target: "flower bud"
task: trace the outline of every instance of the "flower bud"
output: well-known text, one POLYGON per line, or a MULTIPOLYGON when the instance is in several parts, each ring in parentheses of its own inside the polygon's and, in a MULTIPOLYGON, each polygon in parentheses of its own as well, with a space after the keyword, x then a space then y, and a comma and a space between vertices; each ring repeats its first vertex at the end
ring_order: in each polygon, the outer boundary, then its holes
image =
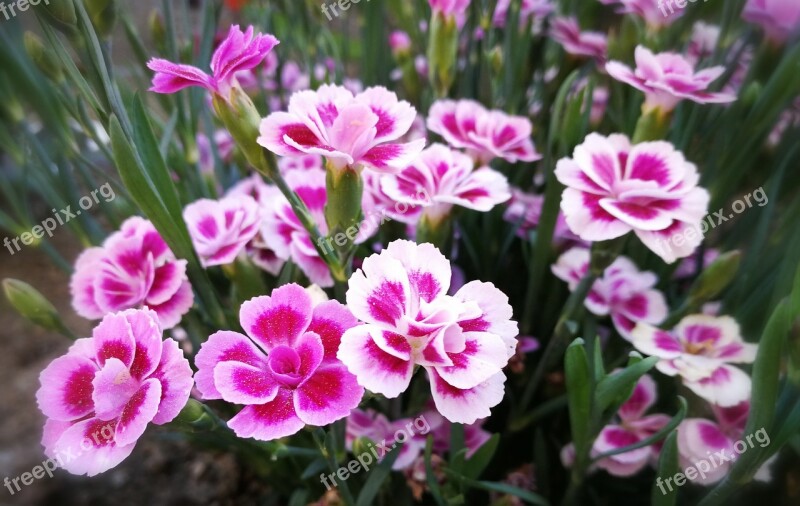
POLYGON ((118 17, 117 6, 116 0, 85 0, 85 6, 94 26, 97 31, 99 36, 106 37, 112 33, 118 17))
POLYGON ((27 30, 24 35, 24 45, 29 56, 36 64, 42 72, 56 82, 60 82, 63 79, 63 75, 61 67, 57 60, 47 51, 41 39, 37 35, 27 30))
POLYGON ((458 44, 458 32, 456 20, 453 16, 446 16, 441 13, 434 12, 431 22, 428 57, 429 73, 429 78, 438 97, 445 97, 454 81, 458 44))
POLYGON ((6 297, 10 303, 17 311, 22 316, 33 323, 46 329, 56 331, 73 338, 71 333, 63 323, 56 309, 43 295, 30 285, 19 280, 7 278, 3 280, 3 289, 6 297))
POLYGON ((717 297, 731 282, 738 272, 741 259, 741 254, 738 250, 734 250, 721 255, 710 265, 700 275, 691 288, 689 294, 689 301, 690 305, 700 305, 717 297))
POLYGON ((50 0, 52 1, 42 3, 40 8, 45 14, 44 19, 56 28, 65 33, 70 35, 76 32, 76 25, 77 19, 73 4, 71 0, 50 0))
POLYGON ((192 398, 189 398, 187 403, 175 419, 174 423, 186 426, 198 431, 209 431, 214 429, 217 424, 207 411, 206 405, 192 398))
POLYGON ((249 163, 267 177, 271 177, 273 169, 268 163, 262 147, 255 141, 260 135, 259 129, 261 117, 252 100, 239 86, 233 86, 228 97, 213 95, 213 105, 215 112, 235 141, 237 145, 249 163))
POLYGON ((167 36, 162 13, 157 9, 152 9, 148 18, 148 25, 153 42, 157 48, 162 49, 166 47, 166 40, 167 36))

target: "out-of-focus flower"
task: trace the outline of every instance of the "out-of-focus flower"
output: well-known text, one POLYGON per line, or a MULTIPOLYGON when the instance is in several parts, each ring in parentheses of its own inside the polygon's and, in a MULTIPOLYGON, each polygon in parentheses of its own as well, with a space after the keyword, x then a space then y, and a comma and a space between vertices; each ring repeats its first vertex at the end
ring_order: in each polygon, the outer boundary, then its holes
POLYGON ((267 34, 255 34, 252 25, 243 33, 238 25, 232 25, 227 36, 214 52, 210 65, 212 72, 210 76, 197 67, 183 64, 178 64, 162 59, 152 58, 147 65, 155 74, 150 90, 159 93, 174 93, 187 87, 200 86, 215 94, 227 99, 231 89, 237 85, 236 76, 237 72, 253 69, 261 63, 279 42, 274 36, 267 34))
POLYGON ((226 197, 220 200, 201 199, 186 206, 183 216, 195 249, 204 267, 228 264, 232 262, 250 240, 258 233, 261 220, 258 204, 253 198, 243 195, 235 197, 226 197))
MULTIPOLYGON (((545 196, 523 192, 516 188, 512 188, 512 197, 504 214, 504 218, 507 222, 518 224, 517 235, 525 239, 531 231, 538 228, 545 196)), ((572 233, 566 223, 563 213, 559 212, 553 236, 555 242, 561 244, 568 242, 583 242, 579 237, 572 233)))
POLYGON ((515 353, 517 329, 507 297, 490 283, 474 281, 466 284, 453 296, 446 295, 451 279, 451 263, 431 244, 418 245, 409 241, 399 240, 391 243, 381 253, 365 258, 362 268, 350 277, 347 302, 354 315, 366 324, 351 328, 344 335, 337 355, 365 388, 391 398, 397 396, 408 388, 415 366, 420 365, 427 371, 436 408, 449 421, 468 424, 490 415, 490 409, 503 399, 505 376, 501 370, 515 353))
POLYGON ((673 279, 686 279, 693 278, 716 260, 720 254, 719 250, 714 248, 709 248, 703 252, 702 262, 698 265, 700 250, 695 254, 683 259, 679 264, 673 275, 673 279))
MULTIPOLYGON (((366 438, 379 446, 385 444, 394 445, 400 438, 404 438, 403 443, 398 450, 399 454, 391 468, 395 470, 401 470, 410 467, 425 448, 425 435, 416 431, 416 429, 425 430, 426 435, 431 429, 427 418, 428 414, 424 414, 416 419, 406 418, 390 421, 382 414, 370 409, 363 411, 359 409, 354 409, 347 418, 346 433, 346 448, 352 452, 354 448, 354 443, 357 438, 366 438), (425 421, 424 427, 419 427, 414 423, 418 420, 425 421)), ((382 459, 386 455, 381 455, 378 459, 382 459)))
POLYGON ((276 288, 270 296, 260 296, 243 303, 240 310, 240 323, 247 335, 229 331, 219 331, 209 337, 196 356, 197 373, 196 378, 197 387, 204 399, 219 399, 246 406, 227 422, 238 437, 271 440, 295 434, 306 425, 323 426, 345 417, 359 404, 364 392, 355 379, 335 357, 342 333, 358 323, 346 307, 336 301, 328 301, 314 306, 308 292, 295 283, 276 288))
POLYGON ((720 27, 716 25, 710 25, 698 20, 693 26, 692 33, 687 50, 687 59, 695 66, 703 60, 713 55, 718 43, 720 34, 720 27))
POLYGON ((795 0, 748 0, 742 13, 743 20, 762 26, 768 39, 775 44, 782 45, 800 28, 800 4, 795 0))
MULTIPOLYGON (((434 409, 429 409, 422 413, 431 428, 430 432, 433 436, 433 450, 436 454, 443 455, 451 450, 451 432, 453 423, 446 419, 434 409)), ((480 420, 463 426, 464 440, 464 446, 467 450, 466 457, 470 459, 478 449, 491 438, 491 433, 481 428, 485 420, 480 420)), ((424 449, 425 438, 421 436, 417 437, 421 440, 424 449)))
MULTIPOLYGON (((519 13, 519 21, 520 25, 524 25, 528 22, 530 18, 543 18, 554 12, 555 6, 551 0, 522 0, 519 13)), ((493 17, 493 26, 501 28, 506 27, 508 12, 511 4, 511 0, 498 0, 495 9, 493 17)))
POLYGON ((186 273, 187 260, 178 260, 161 237, 151 222, 139 217, 131 217, 123 223, 120 230, 107 238, 101 247, 88 248, 78 257, 70 284, 73 307, 79 315, 89 319, 98 319, 111 312, 132 308, 148 307, 156 313, 163 328, 172 328, 180 322, 181 318, 192 306, 194 298, 186 273))
MULTIPOLYGON (((607 87, 596 85, 593 89, 591 100, 590 123, 596 126, 604 119, 609 97, 609 91, 607 87)), ((577 81, 572 92, 570 94, 570 98, 573 99, 582 91, 588 89, 589 83, 589 79, 582 79, 577 81)), ((582 111, 585 111, 588 100, 585 96, 582 111)))
POLYGON ((682 421, 677 429, 678 433, 677 442, 681 468, 695 467, 702 461, 706 461, 708 468, 701 473, 695 473, 695 478, 689 480, 704 485, 716 483, 726 476, 739 454, 734 448, 735 443, 743 436, 750 409, 750 403, 748 399, 738 404, 727 408, 711 405, 716 422, 711 420, 699 418, 688 418, 682 421), (712 456, 716 457, 713 465, 708 461, 712 456))
POLYGON ((586 31, 581 32, 577 19, 573 17, 557 17, 552 20, 550 34, 553 39, 562 46, 567 53, 576 56, 594 58, 601 64, 605 62, 607 57, 608 45, 607 36, 599 32, 586 31))
POLYGON ((386 176, 382 180, 382 189, 392 200, 423 208, 423 215, 432 222, 438 222, 448 215, 454 205, 484 212, 491 210, 494 206, 506 201, 511 197, 507 179, 500 173, 489 167, 484 167, 474 170, 474 162, 469 156, 452 150, 442 144, 433 144, 422 152, 414 162, 398 174, 386 176))
POLYGON ((47 457, 57 460, 69 473, 93 476, 116 466, 130 454, 149 423, 161 425, 172 421, 186 404, 193 385, 191 368, 175 340, 168 338, 162 341, 162 331, 157 314, 149 309, 132 309, 118 313, 108 314, 94 330, 91 338, 77 339, 65 355, 54 360, 40 374, 40 387, 36 394, 38 407, 47 418, 42 441, 47 457), (70 455, 69 459, 62 459, 57 455, 70 455))
POLYGON ((780 116, 776 124, 768 137, 767 144, 773 148, 778 146, 783 138, 787 130, 798 127, 800 126, 800 97, 797 97, 794 101, 780 116))
POLYGON ((428 0, 429 3, 434 16, 438 14, 447 18, 455 18, 459 27, 463 26, 466 18, 466 11, 470 4, 470 0, 428 0))
POLYGON ((512 116, 498 110, 488 110, 474 100, 438 100, 431 107, 428 118, 428 129, 440 135, 453 147, 465 149, 480 164, 488 164, 493 158, 502 158, 514 164, 519 161, 528 162, 539 160, 541 156, 535 149, 531 136, 532 125, 529 119, 521 116, 512 116))
POLYGON ((667 52, 655 54, 643 46, 636 46, 635 57, 637 66, 635 70, 617 61, 608 62, 605 67, 609 75, 645 93, 645 108, 652 109, 659 108, 665 112, 671 111, 683 100, 690 100, 701 104, 716 103, 728 103, 736 100, 736 95, 728 92, 714 92, 708 91, 709 86, 726 71, 724 66, 718 66, 696 71, 693 64, 680 54, 667 52))
POLYGON ((395 30, 390 34, 389 39, 389 44, 392 51, 394 54, 408 52, 410 49, 412 44, 411 39, 407 33, 403 31, 395 30))
POLYGON ((312 154, 296 157, 283 157, 278 160, 278 166, 282 174, 286 174, 295 170, 312 170, 319 169, 324 170, 324 164, 321 155, 312 154))
POLYGON ((645 245, 667 262, 690 255, 703 239, 698 227, 708 212, 709 193, 697 185, 699 178, 696 167, 669 143, 663 141, 639 143, 633 147, 626 136, 617 133, 607 137, 592 132, 575 150, 572 158, 561 159, 556 166, 556 177, 566 187, 560 205, 570 229, 582 239, 588 241, 602 241, 617 238, 633 231, 645 245), (672 240, 675 235, 681 235, 681 241, 672 240))
MULTIPOLYGON (((634 263, 626 257, 620 256, 606 269, 601 277, 595 281, 585 301, 585 307, 598 316, 610 315, 616 329, 627 340, 631 339, 630 333, 638 322, 649 323, 655 325, 660 323, 667 317, 668 309, 664 295, 654 287, 659 279, 653 272, 640 272, 634 263)), ((577 247, 563 253, 552 267, 552 271, 559 279, 568 282, 570 291, 575 289, 588 271, 591 254, 587 248, 577 247)))
POLYGON ((671 331, 662 330, 646 323, 639 323, 632 333, 634 345, 640 352, 661 358, 655 367, 668 376, 680 376, 687 387, 695 393, 709 402, 724 407, 730 407, 750 398, 751 388, 751 379, 744 371, 728 364, 737 363, 753 363, 758 345, 743 342, 737 322, 729 316, 717 317, 702 315, 691 315, 686 317, 671 331))
POLYGON ((415 109, 407 102, 398 100, 395 94, 382 87, 372 87, 355 96, 342 86, 323 85, 316 91, 302 91, 294 94, 290 99, 288 112, 274 112, 262 121, 258 143, 280 156, 296 156, 304 154, 320 154, 338 169, 347 166, 365 166, 381 171, 390 172, 399 170, 409 164, 424 147, 424 139, 402 144, 394 142, 408 131, 416 115, 415 109))
POLYGON ((648 26, 658 29, 670 24, 680 17, 684 13, 681 9, 671 6, 669 2, 654 0, 598 0, 605 5, 617 5, 619 13, 636 15, 644 19, 648 26))
MULTIPOLYGON (((593 457, 638 443, 658 432, 669 422, 670 417, 664 414, 644 415, 657 401, 657 390, 655 382, 650 376, 646 375, 639 379, 632 394, 617 412, 617 421, 603 428, 592 446, 591 453, 593 457)), ((658 445, 651 445, 601 459, 596 462, 595 466, 615 476, 628 477, 635 475, 649 464, 657 461, 659 450, 658 445)), ((572 466, 573 448, 562 450, 562 458, 566 466, 572 466)))

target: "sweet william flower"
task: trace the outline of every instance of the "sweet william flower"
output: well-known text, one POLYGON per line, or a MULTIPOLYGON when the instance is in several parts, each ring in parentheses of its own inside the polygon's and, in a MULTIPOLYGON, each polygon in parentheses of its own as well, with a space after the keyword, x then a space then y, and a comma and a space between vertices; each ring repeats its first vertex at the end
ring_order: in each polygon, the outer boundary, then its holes
POLYGON ((348 307, 363 324, 347 330, 342 338, 337 356, 358 379, 359 384, 372 391, 393 399, 407 389, 416 365, 425 369, 431 384, 433 400, 438 411, 449 421, 468 424, 490 415, 490 409, 503 399, 505 376, 501 370, 515 353, 517 329, 507 297, 491 284, 474 281, 463 286, 452 296, 446 295, 451 279, 451 263, 433 246, 398 239, 381 252, 365 259, 361 268, 351 276, 346 296, 348 307))
POLYGON ((70 283, 73 307, 79 315, 89 319, 98 319, 109 313, 131 308, 148 307, 156 313, 163 328, 172 328, 180 322, 181 318, 192 306, 194 298, 186 273, 187 262, 176 258, 151 222, 139 217, 132 217, 125 221, 119 230, 107 238, 101 247, 88 248, 78 257, 70 283))
POLYGON ((632 333, 633 345, 643 353, 661 358, 655 367, 668 376, 680 376, 687 387, 695 393, 709 402, 724 407, 730 407, 750 398, 751 388, 751 379, 744 371, 728 364, 741 363, 753 363, 758 345, 743 342, 738 324, 729 316, 717 317, 702 315, 689 315, 679 322, 675 329, 669 332, 645 323, 639 323, 632 333))
POLYGON ((484 212, 491 210, 494 206, 508 200, 511 196, 507 179, 500 173, 488 167, 484 167, 474 170, 474 162, 470 157, 440 144, 434 144, 424 150, 416 160, 398 174, 385 176, 381 182, 382 190, 393 200, 415 206, 423 206, 423 216, 434 222, 438 222, 449 214, 454 205, 484 212))
POLYGON ((39 408, 47 418, 42 443, 49 459, 64 454, 73 458, 58 459, 65 469, 74 474, 96 475, 116 466, 129 455, 149 423, 161 425, 172 421, 186 404, 193 385, 192 370, 175 340, 169 338, 162 341, 162 331, 156 312, 146 309, 131 309, 118 313, 108 314, 94 330, 91 338, 77 339, 65 355, 54 360, 40 375, 40 387, 36 395, 39 408))
POLYGON ((521 116, 512 116, 498 110, 488 110, 475 100, 438 100, 431 107, 427 122, 428 129, 442 136, 450 146, 466 150, 480 164, 487 164, 495 158, 502 158, 509 162, 532 162, 542 158, 536 151, 531 137, 532 125, 529 119, 521 116))
MULTIPOLYGON (((657 276, 651 272, 640 272, 634 263, 626 257, 620 255, 610 266, 605 269, 602 276, 593 284, 585 301, 585 306, 594 314, 599 316, 610 315, 615 328, 626 340, 631 340, 631 332, 638 322, 642 322, 656 325, 662 322, 668 314, 668 309, 664 295, 654 288, 658 280, 657 276)), ((588 271, 591 254, 588 248, 576 247, 564 253, 552 267, 552 271, 560 279, 569 283, 569 290, 574 290, 588 271)))
POLYGON ((584 241, 603 241, 617 238, 633 231, 646 246, 669 263, 691 254, 701 242, 700 224, 707 213, 709 195, 706 190, 697 186, 699 178, 696 167, 668 142, 645 142, 632 146, 627 136, 616 134, 606 137, 592 133, 575 150, 572 158, 561 159, 556 166, 556 175, 559 181, 567 187, 562 195, 561 206, 569 228, 584 241), (682 240, 672 240, 679 235, 682 240))
POLYGON ((424 147, 424 140, 420 139, 406 143, 397 142, 411 127, 416 115, 415 109, 407 102, 398 100, 396 95, 383 87, 371 87, 356 95, 341 86, 323 85, 316 91, 307 90, 293 94, 289 101, 288 112, 274 112, 262 121, 258 141, 260 145, 281 156, 297 156, 305 154, 320 154, 337 169, 347 166, 366 167, 385 172, 396 172, 410 163, 424 147))
POLYGON ((680 54, 667 52, 655 54, 645 47, 640 45, 635 49, 636 70, 616 61, 607 62, 606 67, 607 73, 617 80, 625 83, 645 93, 646 98, 644 107, 650 109, 660 108, 663 112, 672 111, 683 99, 702 104, 715 103, 728 103, 736 100, 736 95, 728 92, 714 92, 708 91, 709 86, 725 72, 725 68, 721 66, 712 67, 696 71, 693 64, 680 54))
POLYGON ((295 283, 276 288, 270 296, 255 297, 241 305, 239 322, 247 335, 229 331, 215 332, 202 346, 196 357, 197 372, 196 379, 197 387, 204 399, 220 399, 245 406, 227 424, 239 437, 271 440, 295 434, 306 425, 324 426, 345 417, 359 404, 364 392, 355 379, 335 357, 343 333, 358 323, 346 307, 335 301, 323 302, 315 306, 308 292, 295 283))
POLYGON ((800 29, 800 4, 795 0, 748 0, 742 13, 742 18, 747 21, 761 26, 764 30, 768 39, 778 45, 782 45, 794 34, 800 29))
POLYGON ((219 200, 201 199, 186 206, 183 216, 195 249, 204 267, 228 264, 233 262, 238 254, 242 251, 250 240, 258 233, 261 220, 259 207, 254 199, 246 195, 229 196, 219 200))
POLYGON ((198 68, 190 65, 178 64, 162 59, 152 58, 147 65, 155 73, 150 91, 166 94, 174 93, 188 87, 195 86, 203 87, 213 94, 227 98, 232 88, 237 85, 236 73, 251 70, 261 64, 270 52, 279 42, 274 36, 267 34, 255 34, 252 25, 243 33, 238 25, 233 25, 225 38, 214 52, 210 65, 211 71, 210 75, 198 68))

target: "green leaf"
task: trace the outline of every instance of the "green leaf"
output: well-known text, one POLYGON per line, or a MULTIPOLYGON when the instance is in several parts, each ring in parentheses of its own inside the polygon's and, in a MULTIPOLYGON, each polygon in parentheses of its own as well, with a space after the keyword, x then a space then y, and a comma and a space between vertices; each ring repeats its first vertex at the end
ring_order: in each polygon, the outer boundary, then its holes
POLYGON ((389 452, 375 469, 371 471, 369 477, 365 483, 357 499, 356 506, 371 506, 381 487, 386 479, 392 471, 392 465, 398 457, 400 453, 400 445, 398 447, 389 452))
POLYGON ((651 506, 675 506, 677 502, 677 490, 672 491, 665 488, 661 479, 673 476, 679 472, 679 457, 677 445, 677 431, 669 435, 666 439, 660 453, 657 476, 657 480, 653 485, 651 493, 651 506))
POLYGON ((446 474, 461 482, 468 487, 515 496, 531 504, 543 506, 549 506, 549 502, 543 497, 537 494, 527 490, 504 483, 496 482, 472 480, 449 469, 445 469, 446 474))
POLYGON ((500 434, 493 434, 473 455, 470 459, 467 460, 462 469, 463 475, 471 479, 477 479, 488 465, 491 461, 496 451, 499 444, 500 438, 500 434))
POLYGON ((582 455, 591 442, 592 383, 590 366, 584 345, 583 339, 577 338, 567 349, 565 359, 566 384, 571 430, 577 454, 582 455))
POLYGON ((426 441, 426 445, 424 454, 424 458, 426 474, 426 479, 430 493, 439 506, 444 506, 446 504, 441 495, 441 491, 436 477, 434 473, 431 460, 432 456, 433 436, 429 435, 426 441))
POLYGON ((595 399, 597 412, 601 412, 605 411, 615 403, 620 404, 629 398, 637 381, 645 374, 653 368, 658 361, 658 357, 648 357, 642 360, 634 351, 631 355, 628 367, 622 370, 607 376, 598 384, 595 399))
POLYGON ((311 478, 317 475, 327 469, 328 463, 325 458, 320 456, 314 460, 309 463, 309 464, 303 472, 301 476, 301 480, 306 480, 311 478))

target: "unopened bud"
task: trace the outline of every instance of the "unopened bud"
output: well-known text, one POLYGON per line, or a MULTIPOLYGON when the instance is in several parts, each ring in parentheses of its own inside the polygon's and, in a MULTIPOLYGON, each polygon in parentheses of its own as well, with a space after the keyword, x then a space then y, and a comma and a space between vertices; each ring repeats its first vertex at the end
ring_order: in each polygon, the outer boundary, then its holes
POLYGON ((63 78, 62 68, 57 61, 46 49, 41 39, 37 35, 27 30, 24 35, 24 45, 28 54, 42 72, 56 82, 60 82, 63 78))
POLYGON ((259 129, 261 117, 252 100, 240 87, 234 86, 227 97, 219 95, 213 95, 213 106, 217 115, 251 165, 268 177, 271 177, 272 170, 266 159, 263 148, 255 141, 260 135, 259 129))
POLYGON ((62 321, 56 309, 43 295, 30 285, 24 282, 14 279, 7 278, 3 280, 3 289, 6 297, 10 303, 17 311, 22 316, 33 323, 46 329, 56 331, 69 336, 73 337, 62 321))
POLYGON ((107 37, 112 33, 118 17, 117 6, 116 0, 84 0, 87 11, 98 34, 102 37, 107 37))
POLYGON ((691 305, 700 305, 716 298, 731 282, 738 272, 741 259, 741 254, 737 249, 720 255, 717 259, 702 272, 691 288, 689 294, 689 300, 691 305))

